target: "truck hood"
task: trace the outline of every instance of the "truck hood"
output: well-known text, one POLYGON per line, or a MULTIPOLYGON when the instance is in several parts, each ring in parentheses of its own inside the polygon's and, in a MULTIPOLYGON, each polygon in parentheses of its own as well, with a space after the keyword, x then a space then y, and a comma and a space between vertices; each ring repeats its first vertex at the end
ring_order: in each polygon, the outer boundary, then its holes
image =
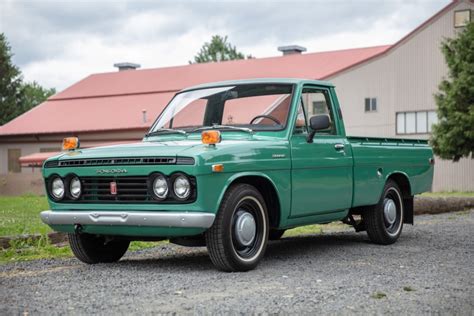
POLYGON ((118 145, 99 147, 74 151, 50 158, 52 160, 57 159, 61 160, 80 159, 120 158, 147 157, 191 157, 195 158, 198 164, 207 163, 212 163, 216 161, 242 161, 262 159, 268 159, 273 160, 272 155, 279 155, 287 160, 289 156, 287 140, 270 137, 255 137, 248 136, 224 140, 215 146, 203 145, 200 139, 173 140, 168 140, 153 142, 149 141, 118 145))

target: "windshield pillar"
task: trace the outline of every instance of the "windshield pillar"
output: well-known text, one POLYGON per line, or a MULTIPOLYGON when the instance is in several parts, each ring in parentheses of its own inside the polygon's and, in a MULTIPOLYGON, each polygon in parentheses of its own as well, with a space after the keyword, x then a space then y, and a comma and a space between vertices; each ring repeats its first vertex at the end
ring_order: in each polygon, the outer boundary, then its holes
POLYGON ((216 95, 208 98, 207 104, 205 112, 203 125, 206 126, 211 126, 215 124, 219 124, 222 120, 224 109, 223 102, 221 96, 222 95, 216 95))

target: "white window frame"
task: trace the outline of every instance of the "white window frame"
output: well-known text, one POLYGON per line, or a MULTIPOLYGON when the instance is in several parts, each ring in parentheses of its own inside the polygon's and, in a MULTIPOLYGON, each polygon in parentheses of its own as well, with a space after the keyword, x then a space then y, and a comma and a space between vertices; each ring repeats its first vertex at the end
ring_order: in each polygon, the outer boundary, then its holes
POLYGON ((431 125, 436 123, 438 119, 436 119, 430 123, 430 113, 435 113, 436 117, 436 110, 423 110, 421 111, 403 111, 395 113, 395 131, 396 135, 422 135, 431 134, 432 130, 431 125), (407 114, 414 114, 414 120, 415 128, 414 132, 407 132, 407 114), (418 115, 424 115, 425 117, 424 124, 424 128, 418 128, 418 115), (399 119, 403 116, 403 132, 400 132, 399 127, 399 119))

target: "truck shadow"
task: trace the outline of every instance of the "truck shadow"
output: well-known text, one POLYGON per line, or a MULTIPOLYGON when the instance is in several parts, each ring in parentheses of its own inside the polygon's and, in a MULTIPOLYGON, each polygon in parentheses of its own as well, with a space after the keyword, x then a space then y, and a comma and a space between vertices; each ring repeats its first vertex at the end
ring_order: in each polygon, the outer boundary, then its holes
POLYGON ((319 256, 323 255, 326 250, 345 252, 347 248, 362 244, 367 244, 368 241, 364 234, 358 234, 351 232, 345 232, 343 233, 324 235, 317 235, 286 237, 278 241, 270 242, 269 246, 266 253, 266 258, 270 259, 275 257, 276 258, 283 256, 288 257, 286 256, 296 255, 294 256, 313 254, 319 256))
MULTIPOLYGON (((285 260, 286 263, 299 260, 303 257, 308 258, 314 257, 320 260, 331 260, 335 257, 346 256, 348 252, 357 252, 358 247, 384 247, 376 245, 370 243, 365 233, 342 232, 323 235, 310 235, 290 237, 285 237, 277 241, 270 241, 268 245, 264 260, 264 265, 272 265, 285 260)), ((190 270, 198 271, 215 270, 214 266, 209 258, 205 247, 189 248, 171 244, 163 247, 158 247, 141 252, 136 254, 132 253, 120 261, 117 265, 122 266, 129 265, 134 267, 134 269, 154 269, 158 268, 163 272, 190 270)), ((409 239, 409 235, 404 235, 402 239, 409 239)))

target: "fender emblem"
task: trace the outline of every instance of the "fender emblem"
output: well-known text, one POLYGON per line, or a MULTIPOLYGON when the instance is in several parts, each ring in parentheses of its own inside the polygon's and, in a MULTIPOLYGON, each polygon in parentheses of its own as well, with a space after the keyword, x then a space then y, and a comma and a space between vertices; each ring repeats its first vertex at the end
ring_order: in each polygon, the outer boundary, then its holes
POLYGON ((284 154, 272 154, 272 158, 284 158, 287 156, 284 154))

